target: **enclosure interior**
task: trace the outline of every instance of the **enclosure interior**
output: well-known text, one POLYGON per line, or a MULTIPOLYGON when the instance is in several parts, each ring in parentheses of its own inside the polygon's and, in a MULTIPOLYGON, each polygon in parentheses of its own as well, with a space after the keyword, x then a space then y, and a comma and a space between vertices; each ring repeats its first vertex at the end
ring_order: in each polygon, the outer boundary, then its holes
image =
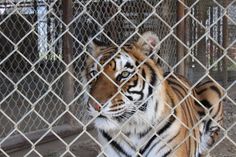
POLYGON ((236 80, 236 0, 181 0, 175 1, 169 0, 66 0, 0 0, 0 156, 13 156, 23 150, 23 155, 30 156, 43 156, 47 157, 58 156, 94 156, 101 153, 93 125, 93 121, 86 111, 87 104, 84 98, 88 84, 83 82, 83 72, 86 60, 91 56, 88 51, 91 40, 95 38, 107 43, 120 47, 127 43, 137 40, 144 31, 154 31, 161 40, 160 57, 160 63, 164 71, 176 72, 185 76, 191 81, 193 86, 205 79, 210 79, 220 84, 225 93, 223 98, 224 104, 224 124, 221 128, 222 134, 220 139, 211 150, 212 156, 236 156, 236 80), (40 148, 53 140, 57 140, 58 148, 48 144, 48 151, 40 148))

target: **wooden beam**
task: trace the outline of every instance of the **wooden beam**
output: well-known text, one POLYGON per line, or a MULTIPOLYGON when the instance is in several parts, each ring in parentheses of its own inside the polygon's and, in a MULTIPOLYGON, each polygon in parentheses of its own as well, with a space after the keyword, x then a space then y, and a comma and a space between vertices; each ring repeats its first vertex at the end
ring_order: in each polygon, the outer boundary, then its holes
MULTIPOLYGON (((214 49, 214 45, 212 40, 210 39, 209 38, 210 42, 210 65, 212 65, 214 60, 214 51, 213 53, 214 49)), ((213 16, 214 12, 213 14, 214 9, 212 5, 210 8, 209 6, 210 16, 210 24, 214 23, 213 22, 213 20, 214 14, 213 16)), ((214 37, 214 32, 213 34, 214 30, 214 26, 213 25, 211 29, 210 27, 210 35, 213 39, 214 37)), ((211 68, 210 71, 210 73, 211 75, 214 68, 211 68)))
MULTIPOLYGON (((11 136, 4 141, 1 145, 1 149, 7 152, 7 153, 11 153, 17 151, 27 148, 31 147, 31 144, 22 136, 18 134, 18 135, 11 136)), ((67 124, 59 126, 57 126, 52 128, 53 131, 62 138, 77 134, 83 131, 83 128, 79 128, 79 127, 76 128, 71 126, 67 124)), ((43 129, 28 133, 25 133, 25 135, 30 141, 34 143, 35 142, 45 134, 48 131, 48 127, 47 129, 43 129)), ((53 133, 49 132, 38 144, 41 144, 55 140, 59 140, 57 138, 53 133)), ((92 129, 92 127, 89 127, 85 129, 88 131, 92 129)), ((2 140, 1 138, 0 141, 2 140)))
MULTIPOLYGON (((73 65, 67 66, 65 70, 68 70, 68 72, 64 74, 63 79, 63 99, 67 105, 74 99, 74 88, 75 82, 73 78, 69 73, 69 72, 73 75, 74 71, 73 65)), ((72 38, 68 32, 66 32, 63 36, 63 43, 62 52, 63 60, 67 65, 71 63, 72 62, 73 52, 73 47, 72 38)), ((64 32, 67 28, 69 32, 70 30, 71 32, 71 26, 68 26, 68 24, 72 21, 73 15, 72 17, 73 10, 72 5, 72 0, 63 0, 62 3, 63 17, 63 21, 66 26, 64 26, 64 32)), ((70 115, 71 114, 67 113, 65 119, 65 123, 73 125, 73 120, 70 115)), ((71 105, 70 109, 71 111, 75 111, 72 109, 71 108, 74 105, 71 105)))
MULTIPOLYGON (((185 40, 185 20, 183 20, 178 24, 177 29, 177 36, 183 43, 185 40)), ((183 4, 179 2, 178 1, 177 8, 177 17, 178 21, 182 19, 184 17, 185 13, 184 9, 185 9, 183 4)), ((177 43, 177 61, 181 60, 185 55, 185 51, 184 47, 181 43, 177 43)), ((185 61, 183 61, 178 65, 177 69, 177 73, 182 74, 180 75, 185 75, 185 61)), ((181 0, 181 2, 185 3, 185 0, 181 0)))
MULTIPOLYGON (((226 14, 223 18, 223 47, 226 49, 228 45, 228 36, 229 38, 228 31, 228 20, 226 14)), ((228 81, 228 77, 227 62, 227 58, 225 57, 224 56, 222 65, 223 79, 223 83, 224 87, 227 87, 228 81)), ((226 9, 228 2, 228 0, 225 0, 224 2, 224 6, 226 9)), ((226 13, 227 15, 227 10, 226 13)))

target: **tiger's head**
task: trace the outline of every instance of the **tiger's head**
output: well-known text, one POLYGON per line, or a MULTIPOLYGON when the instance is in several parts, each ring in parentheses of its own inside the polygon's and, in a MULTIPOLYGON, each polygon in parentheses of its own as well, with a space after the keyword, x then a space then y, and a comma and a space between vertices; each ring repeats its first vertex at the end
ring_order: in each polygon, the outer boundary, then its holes
POLYGON ((158 85, 163 78, 163 73, 161 69, 153 60, 148 57, 149 54, 156 53, 159 49, 159 38, 152 32, 146 32, 135 42, 125 45, 119 49, 113 45, 109 45, 99 42, 93 42, 91 47, 91 52, 95 59, 89 59, 87 66, 87 79, 90 80, 90 88, 89 93, 90 97, 88 101, 88 111, 95 119, 95 125, 97 128, 108 129, 106 130, 119 128, 127 119, 137 111, 141 113, 139 117, 146 116, 148 117, 153 116, 150 112, 154 112, 154 107, 150 107, 153 95, 156 90, 158 85))

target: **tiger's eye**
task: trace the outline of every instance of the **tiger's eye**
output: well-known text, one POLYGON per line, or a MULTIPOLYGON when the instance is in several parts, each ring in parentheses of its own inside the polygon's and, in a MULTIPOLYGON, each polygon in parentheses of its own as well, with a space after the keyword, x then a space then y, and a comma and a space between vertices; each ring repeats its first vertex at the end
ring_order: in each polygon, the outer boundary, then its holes
POLYGON ((91 78, 95 76, 97 73, 97 71, 95 70, 91 70, 89 73, 89 74, 91 78))
POLYGON ((121 74, 122 77, 124 78, 128 77, 130 73, 127 71, 123 71, 121 74))

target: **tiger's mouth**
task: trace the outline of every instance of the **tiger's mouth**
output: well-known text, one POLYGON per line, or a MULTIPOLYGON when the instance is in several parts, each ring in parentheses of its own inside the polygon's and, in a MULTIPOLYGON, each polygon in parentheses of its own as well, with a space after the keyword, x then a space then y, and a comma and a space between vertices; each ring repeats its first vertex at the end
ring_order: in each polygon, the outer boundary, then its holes
POLYGON ((108 118, 104 115, 100 114, 96 117, 99 118, 107 119, 108 118))

